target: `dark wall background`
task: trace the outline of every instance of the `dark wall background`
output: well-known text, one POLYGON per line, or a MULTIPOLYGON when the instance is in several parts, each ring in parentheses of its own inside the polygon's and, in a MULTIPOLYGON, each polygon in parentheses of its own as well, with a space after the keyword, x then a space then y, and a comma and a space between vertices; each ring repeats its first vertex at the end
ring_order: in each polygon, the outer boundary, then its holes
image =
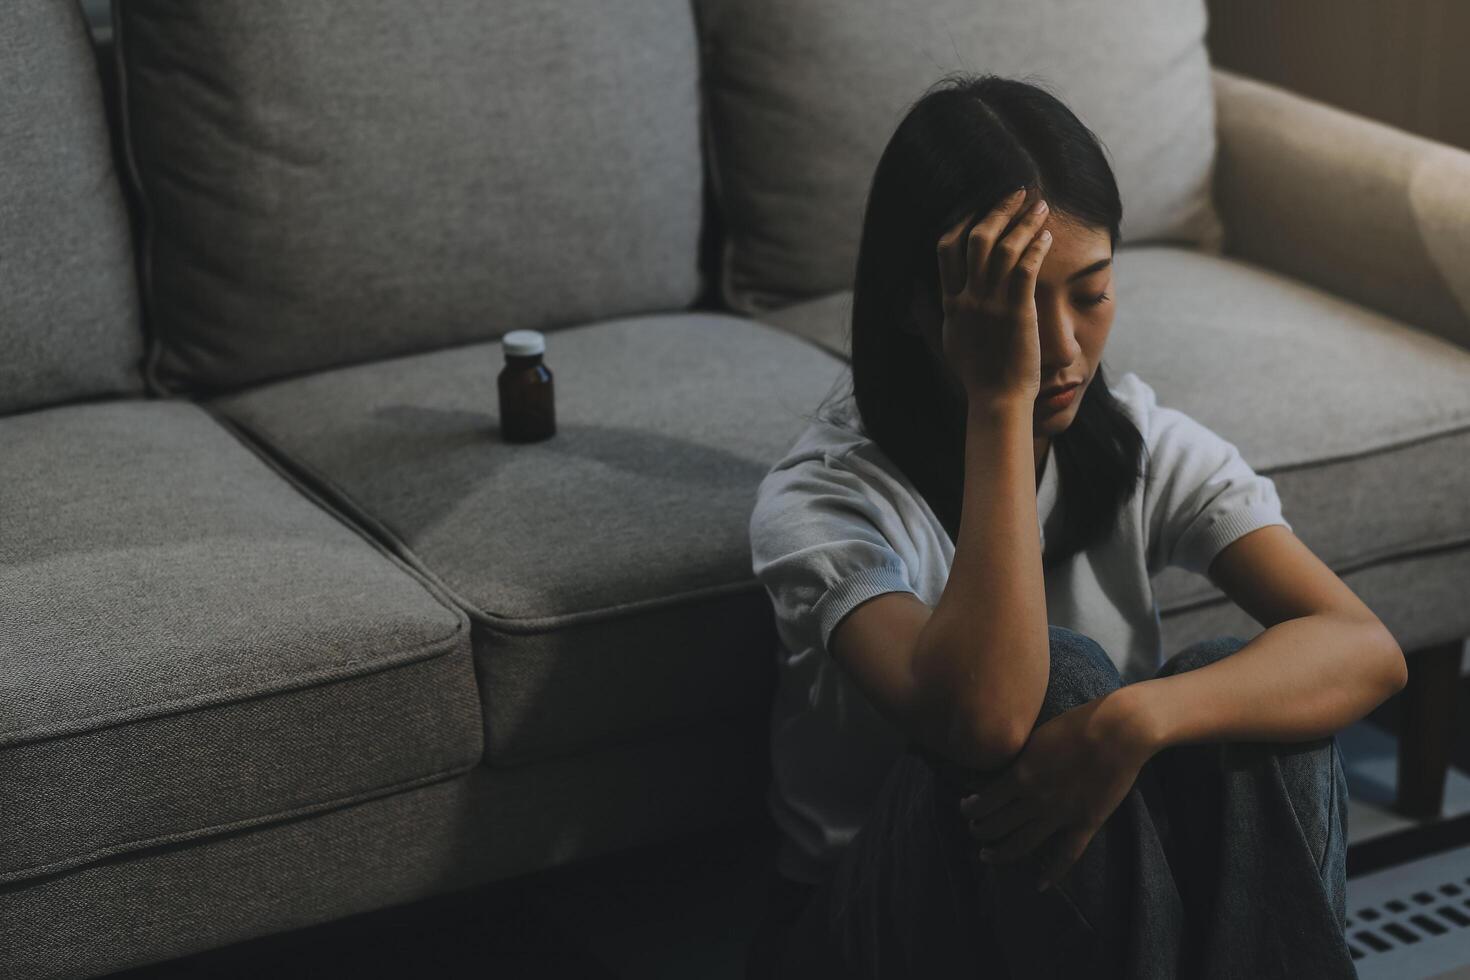
POLYGON ((1430 138, 1470 150, 1470 1, 1453 0, 1207 0, 1210 22, 1207 41, 1214 63, 1430 138))

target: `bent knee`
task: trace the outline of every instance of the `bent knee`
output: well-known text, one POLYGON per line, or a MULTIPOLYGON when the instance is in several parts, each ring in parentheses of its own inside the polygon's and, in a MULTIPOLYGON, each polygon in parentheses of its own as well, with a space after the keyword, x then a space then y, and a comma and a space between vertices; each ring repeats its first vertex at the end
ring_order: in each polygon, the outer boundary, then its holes
POLYGON ((1221 635, 1194 643, 1167 659, 1157 672, 1157 676, 1167 676, 1195 669, 1225 658, 1245 646, 1246 641, 1233 636, 1221 635))
POLYGON ((1325 857, 1329 837, 1336 823, 1339 833, 1347 817, 1347 783, 1335 735, 1300 743, 1279 743, 1275 745, 1276 756, 1280 763, 1283 782, 1301 828, 1320 866, 1325 857))
POLYGON ((1050 670, 1047 689, 1038 724, 1065 711, 1102 696, 1122 686, 1121 675, 1105 649, 1089 636, 1061 626, 1049 626, 1050 670))

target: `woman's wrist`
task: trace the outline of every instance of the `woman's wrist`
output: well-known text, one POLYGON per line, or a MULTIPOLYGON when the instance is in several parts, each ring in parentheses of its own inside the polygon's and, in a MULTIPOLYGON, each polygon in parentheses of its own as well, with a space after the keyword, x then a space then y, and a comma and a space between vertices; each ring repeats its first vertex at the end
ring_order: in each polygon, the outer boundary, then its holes
POLYGON ((989 420, 998 418, 1007 419, 1019 417, 1027 420, 1028 424, 1034 413, 1035 396, 1022 392, 1001 392, 985 389, 967 388, 967 410, 972 418, 977 416, 989 420))
POLYGON ((1145 681, 1120 687, 1106 695, 1102 710, 1106 712, 1117 738, 1129 747, 1130 751, 1138 757, 1141 764, 1169 745, 1169 734, 1166 730, 1163 716, 1157 711, 1145 681))

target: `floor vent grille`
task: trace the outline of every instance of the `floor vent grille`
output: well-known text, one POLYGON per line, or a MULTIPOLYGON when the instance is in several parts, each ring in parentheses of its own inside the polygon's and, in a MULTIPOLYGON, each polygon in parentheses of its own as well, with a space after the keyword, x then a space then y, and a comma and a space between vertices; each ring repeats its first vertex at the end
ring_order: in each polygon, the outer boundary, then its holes
POLYGON ((1470 964, 1470 846, 1348 880, 1347 940, 1361 978, 1393 977, 1397 980, 1422 980, 1470 964))

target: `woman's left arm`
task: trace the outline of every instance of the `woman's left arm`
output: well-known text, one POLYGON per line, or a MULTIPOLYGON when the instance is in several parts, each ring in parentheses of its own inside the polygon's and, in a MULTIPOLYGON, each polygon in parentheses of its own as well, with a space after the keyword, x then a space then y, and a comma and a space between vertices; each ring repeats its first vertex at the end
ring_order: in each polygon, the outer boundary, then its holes
POLYGON ((1037 886, 1045 888, 1065 873, 1132 786, 1147 759, 1169 745, 1197 741, 1303 741, 1329 735, 1359 719, 1404 686, 1407 676, 1404 656, 1393 636, 1354 593, 1284 525, 1265 525, 1238 538, 1211 561, 1209 577, 1267 629, 1232 654, 1197 668, 1127 684, 1037 725, 1020 756, 959 804, 974 839, 987 843, 982 859, 1014 862, 1059 831, 1059 839, 1046 858, 1037 886))
POLYGON ((1129 684, 1108 695, 1112 707, 1131 717, 1155 752, 1173 744, 1200 741, 1298 741, 1325 737, 1360 719, 1406 684, 1406 660, 1394 637, 1349 587, 1284 525, 1268 525, 1241 536, 1220 552, 1209 566, 1208 578, 1266 629, 1233 654, 1199 668, 1129 684))

